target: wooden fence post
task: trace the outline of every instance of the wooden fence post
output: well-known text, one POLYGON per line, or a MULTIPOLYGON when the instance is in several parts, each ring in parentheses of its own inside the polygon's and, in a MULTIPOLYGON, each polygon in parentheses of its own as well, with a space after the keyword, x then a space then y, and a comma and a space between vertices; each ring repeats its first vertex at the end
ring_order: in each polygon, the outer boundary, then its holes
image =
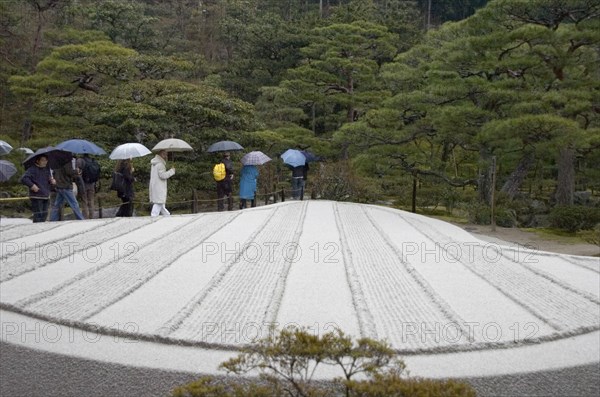
POLYGON ((491 196, 490 201, 491 199, 491 231, 496 231, 496 227, 495 206, 495 200, 496 178, 496 156, 492 156, 492 177, 491 196))
POLYGON ((191 210, 193 214, 199 213, 198 212, 198 201, 197 190, 195 189, 193 189, 192 194, 192 201, 191 210))

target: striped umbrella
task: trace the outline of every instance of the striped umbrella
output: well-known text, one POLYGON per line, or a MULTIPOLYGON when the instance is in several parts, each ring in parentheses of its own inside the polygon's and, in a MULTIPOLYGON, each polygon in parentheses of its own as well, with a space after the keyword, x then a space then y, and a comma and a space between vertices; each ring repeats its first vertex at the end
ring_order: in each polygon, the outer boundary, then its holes
POLYGON ((264 154, 263 152, 259 151, 253 151, 248 153, 242 157, 241 162, 244 165, 262 165, 272 160, 271 159, 271 158, 264 154))

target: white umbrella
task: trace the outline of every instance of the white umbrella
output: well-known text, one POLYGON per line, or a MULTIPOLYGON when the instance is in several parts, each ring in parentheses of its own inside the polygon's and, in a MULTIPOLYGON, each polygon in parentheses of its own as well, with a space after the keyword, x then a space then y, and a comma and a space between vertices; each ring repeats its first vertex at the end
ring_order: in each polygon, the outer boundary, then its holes
POLYGON ((21 147, 16 150, 18 150, 28 155, 32 154, 35 152, 31 149, 26 147, 21 147))
POLYGON ((0 160, 0 181, 5 182, 3 181, 8 181, 17 171, 17 170, 13 163, 10 162, 5 160, 0 160))
POLYGON ((165 139, 156 144, 151 150, 154 151, 166 150, 171 152, 175 152, 192 151, 193 149, 188 143, 180 139, 174 138, 168 138, 170 139, 165 139))
POLYGON ((241 162, 244 165, 262 165, 266 163, 267 162, 271 161, 271 158, 264 154, 263 152, 259 151, 253 151, 248 153, 242 157, 241 162))
POLYGON ((13 148, 10 144, 2 140, 0 140, 0 155, 4 155, 9 153, 13 148))
POLYGON ((141 144, 137 143, 125 143, 115 148, 110 155, 109 158, 113 160, 121 160, 145 156, 152 153, 151 151, 141 144))

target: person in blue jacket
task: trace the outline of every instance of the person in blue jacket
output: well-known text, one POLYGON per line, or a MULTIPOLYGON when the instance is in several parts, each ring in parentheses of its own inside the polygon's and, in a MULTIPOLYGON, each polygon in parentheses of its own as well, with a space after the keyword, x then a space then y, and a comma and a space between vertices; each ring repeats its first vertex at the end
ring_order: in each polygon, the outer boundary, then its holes
POLYGON ((29 195, 31 202, 31 206, 33 214, 33 222, 45 222, 48 215, 49 201, 51 186, 57 184, 48 166, 48 160, 47 156, 41 155, 36 159, 34 164, 29 167, 19 181, 29 187, 29 195))
POLYGON ((256 207, 255 195, 257 187, 257 179, 259 175, 259 171, 257 167, 253 165, 246 165, 241 169, 240 184, 240 209, 246 208, 247 200, 251 200, 251 207, 256 207))

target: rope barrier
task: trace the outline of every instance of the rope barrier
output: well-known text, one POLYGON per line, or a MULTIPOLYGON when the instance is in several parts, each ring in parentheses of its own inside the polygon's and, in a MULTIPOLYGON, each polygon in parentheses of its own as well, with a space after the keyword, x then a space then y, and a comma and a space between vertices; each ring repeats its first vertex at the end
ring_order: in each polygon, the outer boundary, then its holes
POLYGON ((27 197, 20 197, 4 198, 0 198, 0 203, 4 202, 17 201, 29 200, 30 199, 27 195, 27 197))
MULTIPOLYGON (((229 200, 228 195, 220 199, 191 199, 176 201, 169 201, 169 205, 179 205, 188 204, 213 203, 215 204, 222 200, 229 200)), ((154 204, 148 201, 140 201, 132 200, 134 201, 123 202, 108 206, 98 206, 97 209, 111 209, 118 208, 123 205, 130 204, 135 204, 144 206, 148 206, 154 204)), ((283 189, 266 193, 255 193, 255 200, 258 202, 256 198, 261 197, 272 197, 270 196, 278 197, 279 195, 294 192, 294 189, 283 189)), ((22 197, 0 198, 0 204, 5 203, 21 201, 27 201, 31 198, 28 196, 22 197)), ((67 209, 71 212, 65 215, 73 214, 73 210, 67 204, 61 209, 63 210, 67 209)), ((47 213, 51 213, 53 204, 51 199, 49 199, 49 207, 47 213)), ((231 199, 241 200, 240 196, 231 196, 231 199)), ((45 212, 37 212, 33 215, 44 213, 45 212)))

